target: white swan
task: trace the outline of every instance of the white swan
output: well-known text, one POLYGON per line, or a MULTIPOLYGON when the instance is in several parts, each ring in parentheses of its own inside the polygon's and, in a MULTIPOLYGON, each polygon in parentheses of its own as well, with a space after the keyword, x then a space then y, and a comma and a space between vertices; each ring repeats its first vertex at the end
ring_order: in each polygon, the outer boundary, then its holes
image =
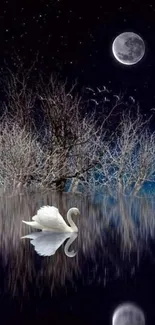
POLYGON ((70 246, 77 237, 77 233, 55 233, 47 231, 32 233, 22 237, 20 239, 27 238, 31 239, 30 242, 34 247, 34 250, 41 256, 49 256, 54 255, 57 250, 64 242, 67 238, 69 238, 68 239, 64 247, 64 251, 67 256, 70 257, 74 257, 77 253, 73 251, 75 250, 69 251, 70 246))
POLYGON ((52 206, 43 206, 37 211, 37 215, 33 216, 32 219, 34 221, 26 221, 22 220, 22 222, 34 228, 39 229, 43 231, 48 231, 60 233, 58 232, 78 232, 78 228, 77 227, 73 221, 71 215, 74 214, 76 215, 80 213, 78 209, 74 207, 69 209, 67 215, 67 219, 70 225, 71 226, 68 226, 59 212, 59 211, 56 207, 52 206))

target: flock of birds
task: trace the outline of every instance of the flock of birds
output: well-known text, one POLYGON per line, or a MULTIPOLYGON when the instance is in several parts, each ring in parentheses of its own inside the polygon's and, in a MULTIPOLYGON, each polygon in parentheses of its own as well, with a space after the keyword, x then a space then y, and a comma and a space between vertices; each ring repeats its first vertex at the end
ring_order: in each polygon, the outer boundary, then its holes
MULTIPOLYGON (((97 92, 93 89, 89 87, 86 87, 86 90, 92 94, 92 96, 97 96, 95 95, 105 93, 109 94, 113 91, 112 90, 108 90, 104 85, 102 89, 101 90, 98 86, 96 89, 97 89, 97 92)), ((101 103, 94 98, 90 98, 92 99, 88 100, 95 103, 95 105, 99 105, 101 103)), ((135 100, 134 97, 130 96, 128 97, 130 98, 128 98, 131 103, 132 101, 132 104, 135 104, 135 100)), ((113 97, 115 97, 117 101, 121 100, 121 97, 117 95, 114 94, 113 97)), ((104 102, 110 102, 110 99, 105 96, 103 99, 104 102)))
MULTIPOLYGON (((102 86, 104 87, 101 89, 98 87, 96 87, 98 94, 101 94, 105 92, 105 93, 109 93, 109 95, 112 91, 107 89, 106 86, 102 86)), ((51 98, 43 98, 43 97, 39 95, 40 96, 38 96, 41 101, 46 101, 50 102, 55 105, 56 105, 55 101, 51 98)), ((86 90, 92 94, 94 96, 96 96, 96 94, 95 90, 89 87, 86 87, 86 90)), ((135 98, 133 96, 129 96, 128 98, 129 102, 131 102, 133 104, 137 103, 136 102, 135 98)), ((97 106, 101 103, 94 98, 91 98, 92 99, 88 100, 92 102, 97 106)), ((114 94, 113 97, 115 97, 117 101, 119 101, 121 100, 120 96, 114 94)), ((103 97, 104 102, 110 102, 110 99, 105 96, 104 99, 103 97)), ((72 99, 73 99, 73 95, 72 97, 71 93, 67 93, 67 95, 66 96, 71 98, 72 99)), ((154 111, 155 111, 155 109, 154 107, 149 110, 154 111)))
MULTIPOLYGON (((108 90, 105 85, 104 87, 103 85, 102 89, 98 87, 96 87, 97 91, 96 91, 92 88, 91 87, 87 87, 85 88, 91 95, 95 97, 97 94, 102 95, 102 93, 112 94, 112 90, 108 90)), ((87 101, 94 103, 97 106, 102 103, 104 102, 106 102, 104 103, 112 101, 106 96, 104 96, 101 101, 100 101, 95 98, 91 98, 87 101)), ((47 101, 53 105, 57 106, 56 105, 56 102, 52 99, 54 98, 44 98, 40 95, 38 96, 41 101, 47 101)), ((134 97, 133 96, 129 96, 128 99, 132 104, 135 104, 136 102, 134 97)), ((121 100, 121 97, 115 94, 111 96, 117 99, 116 100, 117 102, 121 100)), ((67 93, 66 96, 71 98, 72 99, 73 99, 73 95, 72 97, 71 93, 67 93)), ((154 108, 150 110, 155 110, 154 108)))

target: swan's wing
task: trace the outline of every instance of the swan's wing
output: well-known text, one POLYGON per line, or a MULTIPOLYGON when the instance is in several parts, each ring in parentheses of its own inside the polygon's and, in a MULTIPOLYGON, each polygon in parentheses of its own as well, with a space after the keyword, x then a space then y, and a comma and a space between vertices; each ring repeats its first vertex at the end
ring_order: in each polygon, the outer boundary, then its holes
POLYGON ((59 213, 58 208, 57 208, 53 206, 45 206, 41 207, 39 210, 38 208, 37 215, 35 215, 31 218, 33 219, 31 220, 38 221, 38 217, 44 213, 46 212, 47 214, 47 211, 50 211, 50 215, 51 214, 57 215, 55 214, 59 213))
POLYGON ((37 221, 37 215, 36 215, 32 217, 32 220, 37 221))
POLYGON ((22 220, 23 224, 24 222, 25 224, 30 226, 34 228, 42 230, 44 228, 36 221, 26 221, 22 220))
POLYGON ((31 218, 33 219, 31 220, 38 221, 38 217, 44 213, 46 213, 47 215, 47 210, 49 214, 50 212, 50 216, 51 214, 58 215, 56 214, 60 212, 59 211, 58 208, 57 208, 53 206, 45 206, 41 207, 39 210, 38 208, 37 215, 35 215, 31 218))
POLYGON ((37 215, 35 215, 32 219, 38 222, 46 228, 50 228, 57 232, 61 231, 63 231, 61 232, 69 230, 66 228, 69 228, 63 218, 60 214, 58 209, 56 207, 52 206, 43 206, 37 211, 37 215))
POLYGON ((22 238, 28 238, 33 239, 30 241, 34 248, 35 250, 39 255, 44 256, 49 256, 54 255, 56 251, 63 243, 67 238, 71 236, 71 234, 69 233, 50 233, 49 231, 47 232, 43 232, 33 233, 25 236, 22 238))
POLYGON ((30 239, 35 239, 42 235, 42 232, 35 232, 30 234, 29 234, 21 237, 21 239, 27 238, 30 239))

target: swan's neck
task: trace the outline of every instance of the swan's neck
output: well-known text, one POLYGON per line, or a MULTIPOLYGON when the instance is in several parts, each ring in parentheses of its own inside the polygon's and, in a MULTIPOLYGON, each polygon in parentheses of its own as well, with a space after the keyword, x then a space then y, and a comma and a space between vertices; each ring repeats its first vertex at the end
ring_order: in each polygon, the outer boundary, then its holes
POLYGON ((72 209, 72 208, 68 210, 67 217, 68 223, 69 223, 71 228, 72 228, 73 231, 77 232, 78 230, 77 226, 75 224, 72 219, 72 216, 71 216, 73 212, 72 209))
POLYGON ((69 248, 70 246, 74 241, 77 237, 77 233, 72 233, 71 236, 67 241, 64 248, 64 253, 65 251, 66 256, 70 257, 74 257, 76 254, 77 253, 73 251, 75 250, 73 250, 69 252, 69 248))

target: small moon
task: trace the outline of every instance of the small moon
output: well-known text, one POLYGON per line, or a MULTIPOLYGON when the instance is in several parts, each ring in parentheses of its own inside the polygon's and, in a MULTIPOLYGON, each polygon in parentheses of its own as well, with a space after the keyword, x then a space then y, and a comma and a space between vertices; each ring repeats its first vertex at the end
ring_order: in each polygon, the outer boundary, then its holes
POLYGON ((117 307, 115 311, 114 312, 112 319, 112 325, 145 325, 145 319, 143 311, 138 307, 135 305, 131 303, 124 303, 117 307))
POLYGON ((131 32, 125 32, 117 36, 113 42, 112 47, 112 51, 115 58, 121 63, 127 65, 131 65, 135 64, 140 61, 143 57, 145 53, 145 44, 143 40, 138 34, 131 32))

